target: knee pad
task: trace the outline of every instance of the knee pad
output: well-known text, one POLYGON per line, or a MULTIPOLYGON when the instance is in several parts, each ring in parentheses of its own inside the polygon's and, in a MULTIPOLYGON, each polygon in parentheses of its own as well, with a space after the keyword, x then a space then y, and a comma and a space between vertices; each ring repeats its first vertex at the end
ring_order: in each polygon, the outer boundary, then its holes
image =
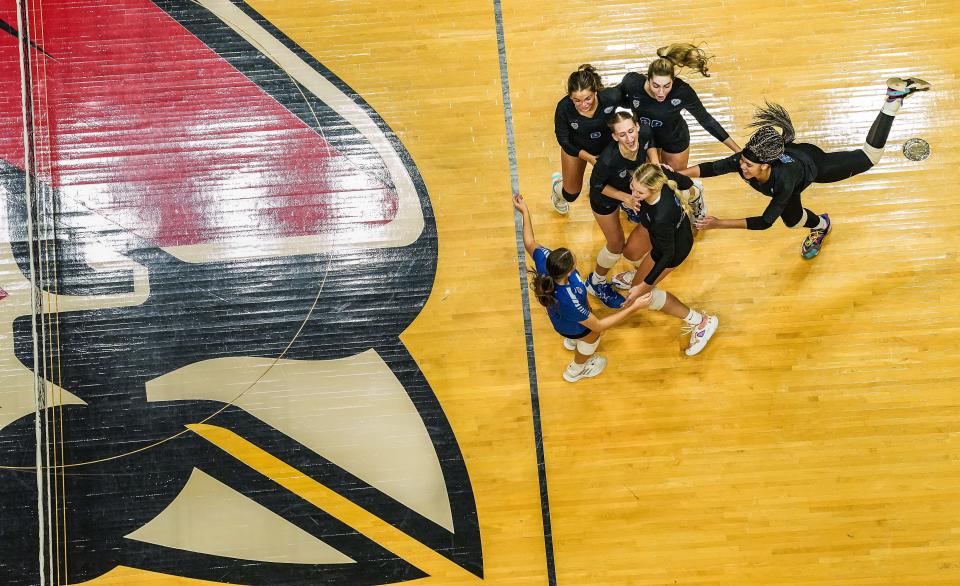
POLYGON ((597 256, 597 264, 602 267, 608 269, 612 268, 620 258, 621 254, 617 253, 616 254, 609 251, 605 245, 599 252, 597 256))
POLYGON ((663 308, 667 300, 667 293, 664 291, 657 288, 653 288, 651 292, 652 294, 652 299, 648 309, 659 311, 663 308))
POLYGON ((807 214, 806 209, 803 209, 799 220, 795 223, 787 226, 790 228, 802 228, 806 222, 807 218, 807 214))
POLYGON ((626 257, 624 257, 627 262, 632 265, 634 269, 638 269, 645 259, 649 253, 644 253, 640 258, 636 260, 632 260, 626 257))
POLYGON ((863 144, 862 150, 866 155, 873 165, 878 164, 883 154, 884 150, 883 148, 874 147, 868 144, 863 144))
POLYGON ((598 347, 600 342, 600 337, 595 342, 591 343, 581 340, 577 340, 576 344, 577 348, 577 352, 585 356, 589 356, 593 355, 596 351, 598 347))
POLYGON ((581 191, 574 193, 568 192, 564 189, 561 189, 561 194, 564 200, 571 203, 577 199, 581 193, 581 191))

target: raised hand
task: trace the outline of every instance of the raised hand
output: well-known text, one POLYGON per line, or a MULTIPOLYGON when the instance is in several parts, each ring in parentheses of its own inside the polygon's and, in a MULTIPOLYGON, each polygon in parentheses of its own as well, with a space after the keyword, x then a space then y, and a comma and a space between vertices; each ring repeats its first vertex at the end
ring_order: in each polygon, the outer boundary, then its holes
POLYGON ((525 202, 522 195, 518 193, 513 196, 512 200, 514 208, 522 214, 528 213, 529 211, 525 202))

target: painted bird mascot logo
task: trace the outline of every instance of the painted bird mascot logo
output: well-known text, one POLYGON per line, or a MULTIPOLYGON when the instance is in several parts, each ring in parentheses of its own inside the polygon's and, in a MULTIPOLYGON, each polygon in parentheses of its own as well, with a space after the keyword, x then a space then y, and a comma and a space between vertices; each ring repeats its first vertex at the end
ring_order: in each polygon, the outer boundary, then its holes
POLYGON ((42 5, 25 2, 19 18, 14 0, 0 2, 0 290, 0 585, 82 583, 122 567, 230 584, 385 584, 420 578, 426 573, 352 524, 267 474, 259 464, 275 460, 479 577, 483 571, 473 491, 455 438, 433 390, 398 336, 416 318, 432 288, 437 254, 436 230, 427 190, 407 152, 376 113, 339 79, 257 13, 240 1, 46 0, 42 5), (248 447, 244 455, 226 449, 217 437, 248 447))

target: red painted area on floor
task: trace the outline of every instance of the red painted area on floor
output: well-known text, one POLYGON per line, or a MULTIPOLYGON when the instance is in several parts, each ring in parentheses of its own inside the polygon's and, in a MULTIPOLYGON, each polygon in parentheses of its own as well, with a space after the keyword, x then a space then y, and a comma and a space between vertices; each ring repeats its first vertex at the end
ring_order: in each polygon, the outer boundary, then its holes
MULTIPOLYGON (((83 0, 43 3, 43 38, 34 31, 35 42, 56 58, 56 62, 35 53, 38 139, 37 174, 114 223, 162 246, 188 245, 265 235, 289 237, 350 230, 359 225, 381 224, 392 220, 397 210, 397 196, 377 179, 382 173, 378 157, 370 169, 332 149, 319 135, 152 3, 142 0, 120 0, 107 3, 83 0)), ((0 157, 23 169, 19 58, 16 38, 3 33, 0 46, 0 157)), ((15 2, 2 0, 0 18, 16 24, 15 2)))

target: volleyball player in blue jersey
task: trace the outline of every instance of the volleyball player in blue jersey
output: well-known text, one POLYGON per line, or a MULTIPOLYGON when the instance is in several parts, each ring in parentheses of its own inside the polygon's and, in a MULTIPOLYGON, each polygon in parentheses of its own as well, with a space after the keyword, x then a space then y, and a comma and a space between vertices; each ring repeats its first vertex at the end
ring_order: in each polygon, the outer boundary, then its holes
POLYGON ((529 211, 521 195, 516 195, 513 200, 514 207, 522 215, 524 247, 535 263, 535 270, 528 271, 533 275, 531 286, 538 300, 546 309, 554 329, 564 338, 564 347, 575 352, 573 361, 568 364, 562 377, 570 383, 600 374, 606 366, 606 359, 596 352, 602 332, 620 323, 637 310, 649 306, 653 297, 650 293, 636 296, 632 302, 616 313, 601 319, 591 312, 587 297, 587 289, 575 266, 576 259, 572 252, 565 248, 550 249, 540 245, 535 239, 529 211))

